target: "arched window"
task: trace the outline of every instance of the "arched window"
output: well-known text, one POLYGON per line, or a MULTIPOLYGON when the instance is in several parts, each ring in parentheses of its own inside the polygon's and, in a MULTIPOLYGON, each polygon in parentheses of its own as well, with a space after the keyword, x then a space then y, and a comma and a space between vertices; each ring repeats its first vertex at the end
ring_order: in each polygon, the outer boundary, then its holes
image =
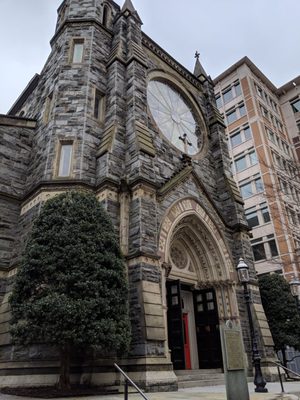
POLYGON ((106 5, 104 5, 103 10, 103 15, 102 22, 105 27, 108 27, 108 25, 110 14, 110 10, 108 6, 106 5))

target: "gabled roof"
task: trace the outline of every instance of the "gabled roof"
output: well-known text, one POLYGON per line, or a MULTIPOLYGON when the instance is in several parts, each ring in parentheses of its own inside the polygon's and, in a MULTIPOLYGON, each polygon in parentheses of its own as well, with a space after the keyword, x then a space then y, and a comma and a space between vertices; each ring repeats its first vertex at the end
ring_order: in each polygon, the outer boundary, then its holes
POLYGON ((31 94, 34 91, 38 84, 40 76, 39 74, 35 74, 28 84, 27 85, 21 94, 9 110, 7 114, 10 115, 15 115, 22 107, 25 102, 31 94))

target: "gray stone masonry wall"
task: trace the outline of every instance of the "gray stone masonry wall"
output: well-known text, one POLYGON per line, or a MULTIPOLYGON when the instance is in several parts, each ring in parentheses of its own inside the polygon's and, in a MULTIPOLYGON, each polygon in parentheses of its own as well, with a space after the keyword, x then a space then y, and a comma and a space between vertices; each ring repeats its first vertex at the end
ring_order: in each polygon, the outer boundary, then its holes
POLYGON ((26 179, 26 174, 29 163, 29 158, 32 147, 33 130, 28 128, 13 126, 5 126, 1 125, 1 116, 0 119, 0 193, 10 195, 19 198, 24 195, 24 186, 26 179))
MULTIPOLYGON (((230 163, 224 128, 216 113, 213 86, 210 78, 203 84, 141 32, 141 23, 136 16, 126 12, 117 14, 119 7, 111 1, 93 0, 66 0, 60 9, 55 35, 51 42, 52 50, 43 70, 37 87, 22 107, 28 117, 37 118, 36 131, 10 129, 3 131, 0 125, 0 148, 4 156, 0 158, 1 176, 0 189, 7 197, 0 196, 0 206, 5 212, 0 218, 0 225, 4 239, 0 239, 1 268, 17 267, 34 217, 39 211, 40 203, 20 217, 20 203, 9 199, 9 195, 17 196, 17 200, 23 201, 29 193, 35 194, 35 187, 47 184, 61 190, 71 187, 74 181, 87 184, 90 190, 96 191, 106 188, 109 184, 121 194, 123 182, 132 196, 138 184, 156 194, 132 197, 129 203, 129 265, 128 270, 130 294, 129 298, 133 335, 131 356, 164 357, 164 341, 162 337, 153 338, 146 328, 142 290, 143 284, 150 282, 159 287, 161 280, 160 266, 157 261, 159 233, 162 221, 168 209, 178 200, 189 197, 196 199, 214 222, 224 237, 235 264, 242 255, 251 267, 251 278, 256 279, 242 205, 236 201, 226 182, 225 175, 231 176, 230 163), (205 139, 207 151, 190 162, 197 177, 190 175, 166 194, 160 197, 158 191, 186 166, 182 153, 168 142, 162 135, 147 110, 147 83, 150 73, 160 71, 173 77, 195 101, 202 113, 207 132, 205 139), (61 140, 72 140, 74 152, 71 177, 62 181, 56 176, 59 144, 61 140), (94 119, 94 95, 96 88, 105 96, 106 106, 104 122, 94 119), (154 149, 153 154, 142 151, 138 145, 137 123, 148 134, 154 149), (83 63, 71 64, 72 40, 84 39, 83 63), (111 16, 107 27, 101 26, 104 3, 110 7, 111 16), (45 121, 45 110, 48 96, 52 93, 53 99, 49 120, 45 121), (140 262, 139 256, 148 257, 149 262, 140 262), (9 241, 12 236, 16 242, 9 241)), ((23 361, 41 358, 46 354, 39 348, 16 353, 8 348, 9 338, 6 330, 8 321, 7 296, 4 295, 2 323, 7 325, 0 326, 0 343, 6 345, 2 359, 23 361)), ((102 201, 110 215, 118 233, 120 225, 120 207, 117 197, 113 200, 108 198, 102 201)), ((240 293, 238 299, 246 347, 249 351, 249 338, 246 333, 247 323, 243 299, 240 293)), ((0 297, 4 291, 6 282, 0 282, 0 297)), ((260 302, 258 294, 255 301, 260 302)))
MULTIPOLYGON (((8 270, 11 264, 12 256, 17 247, 16 238, 17 240, 18 223, 20 211, 20 203, 23 196, 26 178, 27 167, 28 168, 34 130, 26 127, 26 120, 16 120, 15 123, 24 126, 2 125, 3 120, 0 116, 0 270, 8 270)), ((10 118, 9 123, 14 124, 14 119, 10 118)))

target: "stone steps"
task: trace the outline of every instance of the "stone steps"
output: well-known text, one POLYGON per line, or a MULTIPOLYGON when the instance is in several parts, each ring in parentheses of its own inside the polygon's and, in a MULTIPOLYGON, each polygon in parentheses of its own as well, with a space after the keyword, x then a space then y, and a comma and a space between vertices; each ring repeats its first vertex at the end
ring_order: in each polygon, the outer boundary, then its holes
POLYGON ((180 370, 174 371, 178 379, 178 387, 182 389, 184 388, 199 387, 207 386, 224 385, 225 382, 224 375, 220 369, 206 369, 204 370, 180 370))

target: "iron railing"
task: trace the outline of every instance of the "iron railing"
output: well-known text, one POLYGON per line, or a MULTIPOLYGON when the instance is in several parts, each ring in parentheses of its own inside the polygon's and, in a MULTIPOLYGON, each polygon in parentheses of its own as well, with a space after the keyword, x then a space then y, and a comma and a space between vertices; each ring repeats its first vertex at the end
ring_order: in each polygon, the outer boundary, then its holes
POLYGON ((128 400, 128 391, 129 385, 133 386, 136 390, 145 400, 149 400, 141 390, 128 376, 115 362, 114 364, 115 368, 123 375, 125 379, 124 386, 124 400, 128 400))
POLYGON ((280 371, 280 367, 281 368, 286 372, 289 372, 294 374, 295 375, 300 378, 300 375, 297 373, 293 371, 279 363, 274 361, 271 361, 271 363, 275 364, 277 366, 278 374, 281 386, 282 393, 284 393, 284 390, 283 383, 280 371))

